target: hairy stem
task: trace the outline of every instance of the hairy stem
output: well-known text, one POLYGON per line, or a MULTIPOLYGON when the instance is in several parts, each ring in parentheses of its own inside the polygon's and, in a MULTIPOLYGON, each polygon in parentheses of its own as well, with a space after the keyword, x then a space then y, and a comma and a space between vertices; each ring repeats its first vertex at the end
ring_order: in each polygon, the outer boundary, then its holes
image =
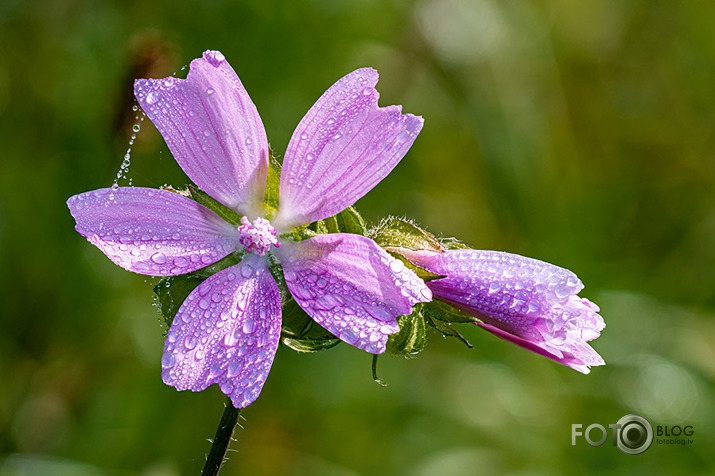
POLYGON ((241 410, 234 407, 229 398, 225 404, 225 409, 213 440, 211 449, 208 455, 206 463, 202 471, 202 476, 214 476, 218 474, 225 460, 225 456, 229 446, 233 432, 237 423, 241 410))

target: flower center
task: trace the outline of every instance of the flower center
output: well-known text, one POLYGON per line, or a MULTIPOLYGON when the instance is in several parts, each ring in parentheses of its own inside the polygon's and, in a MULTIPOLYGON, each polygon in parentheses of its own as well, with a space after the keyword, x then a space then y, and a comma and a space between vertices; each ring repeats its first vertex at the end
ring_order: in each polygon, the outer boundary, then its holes
POLYGON ((239 237, 239 241, 246 249, 249 253, 255 250, 258 255, 263 256, 268 251, 272 245, 278 248, 282 245, 277 240, 275 227, 271 226, 269 221, 263 218, 258 218, 251 223, 245 215, 241 220, 242 225, 238 227, 239 237))

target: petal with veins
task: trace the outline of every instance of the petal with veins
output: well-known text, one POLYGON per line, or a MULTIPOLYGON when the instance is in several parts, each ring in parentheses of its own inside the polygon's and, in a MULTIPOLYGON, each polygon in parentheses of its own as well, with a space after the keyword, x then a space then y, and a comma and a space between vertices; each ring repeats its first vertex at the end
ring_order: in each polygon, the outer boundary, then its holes
POLYGON ((603 359, 586 343, 598 337, 605 326, 604 320, 598 313, 598 306, 577 295, 583 288, 582 283, 572 271, 541 261, 505 252, 474 250, 450 250, 443 253, 395 248, 394 250, 409 259, 413 264, 445 277, 427 283, 436 298, 443 300, 484 321, 477 325, 502 338, 587 374, 589 365, 604 365, 603 359))
POLYGON ((295 243, 284 243, 283 247, 276 251, 283 267, 287 286, 298 304, 317 322, 345 342, 363 350, 377 354, 384 352, 388 336, 399 331, 396 321, 397 316, 410 313, 413 305, 418 302, 425 302, 431 300, 431 293, 422 280, 412 271, 406 268, 402 262, 392 257, 369 238, 348 234, 328 234, 295 243))
POLYGON ((256 108, 233 69, 219 52, 207 50, 202 57, 191 62, 189 74, 185 80, 172 77, 161 79, 140 79, 135 82, 135 94, 142 108, 159 130, 176 160, 187 175, 196 185, 220 202, 240 213, 255 216, 261 214, 268 167, 268 145, 265 130, 256 108))
POLYGON ((235 407, 242 408, 253 402, 258 396, 269 373, 280 338, 281 320, 281 310, 279 290, 263 259, 257 256, 249 256, 240 263, 211 276, 191 293, 177 313, 166 339, 162 361, 162 377, 165 383, 181 390, 201 391, 214 383, 218 384, 222 392, 230 397, 235 407))
POLYGON ((73 196, 66 202, 77 223, 76 230, 102 251, 116 264, 127 270, 146 275, 161 276, 184 274, 204 267, 217 261, 238 248, 238 233, 236 229, 205 207, 186 197, 170 191, 133 187, 115 189, 101 189, 73 196))
POLYGON ((370 67, 354 71, 338 81, 321 96, 304 117, 294 132, 286 151, 281 175, 279 212, 275 226, 287 229, 334 215, 357 201, 388 175, 410 148, 422 127, 422 118, 408 114, 402 115, 400 106, 377 107, 379 94, 375 89, 379 74, 370 67))

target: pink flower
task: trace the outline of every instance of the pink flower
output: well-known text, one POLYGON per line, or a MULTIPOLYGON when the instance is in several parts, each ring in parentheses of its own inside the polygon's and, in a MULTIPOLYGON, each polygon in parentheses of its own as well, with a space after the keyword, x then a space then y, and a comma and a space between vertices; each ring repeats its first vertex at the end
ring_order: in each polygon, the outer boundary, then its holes
POLYGON ((92 191, 69 198, 68 205, 77 223, 76 229, 118 265, 130 271, 153 276, 177 275, 200 269, 234 252, 247 252, 241 262, 209 277, 190 294, 179 310, 168 333, 162 359, 164 382, 181 390, 199 391, 216 382, 236 407, 245 407, 258 397, 270 369, 279 342, 281 327, 281 301, 277 285, 267 266, 272 259, 282 264, 286 284, 298 304, 319 324, 349 344, 372 353, 384 353, 388 336, 399 330, 395 317, 411 312, 413 304, 431 300, 431 293, 417 275, 366 237, 349 234, 319 235, 303 241, 292 241, 290 229, 334 215, 355 202, 388 175, 406 153, 422 128, 422 118, 402 114, 399 106, 378 107, 377 71, 362 68, 343 77, 321 96, 298 125, 287 148, 282 169, 279 206, 275 218, 269 221, 263 206, 269 159, 269 148, 263 124, 254 105, 233 69, 218 51, 208 51, 192 62, 187 79, 136 80, 135 94, 144 111, 161 132, 179 165, 191 180, 205 192, 243 217, 240 226, 232 225, 199 203, 171 191, 133 187, 92 191))
POLYGON ((442 253, 431 251, 417 251, 401 248, 394 248, 414 265, 444 277, 427 282, 435 298, 442 300, 480 319, 478 325, 499 337, 584 373, 590 373, 589 366, 605 365, 603 359, 586 343, 598 337, 605 324, 597 305, 576 295, 584 286, 575 274, 568 270, 537 260, 505 252, 468 250, 449 250, 442 253))

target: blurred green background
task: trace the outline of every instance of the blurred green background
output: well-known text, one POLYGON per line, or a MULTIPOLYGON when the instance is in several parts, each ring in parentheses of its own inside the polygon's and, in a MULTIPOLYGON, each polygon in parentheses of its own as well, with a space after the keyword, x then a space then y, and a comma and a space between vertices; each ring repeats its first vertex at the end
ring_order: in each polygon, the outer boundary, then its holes
MULTIPOLYGON (((73 194, 111 185, 126 150, 133 122, 131 87, 134 77, 163 77, 177 72, 206 49, 220 49, 239 74, 259 110, 276 153, 282 155, 295 125, 315 100, 335 80, 357 67, 372 66, 381 72, 381 105, 396 104, 425 118, 424 130, 400 166, 357 205, 371 223, 388 214, 411 216, 432 231, 461 238, 474 248, 506 250, 572 268, 587 285, 582 294, 600 305, 608 327, 594 345, 609 364, 585 376, 469 327, 464 329, 475 349, 430 333, 427 349, 415 359, 382 357, 379 374, 391 384, 385 389, 371 381, 370 356, 344 345, 322 354, 300 355, 281 347, 262 395, 247 411, 223 474, 357 475, 590 474, 714 474, 715 466, 715 160, 715 3, 624 0, 441 0, 159 1, 1 0, 0 5, 0 270, 0 474, 174 475, 199 473, 224 405, 216 387, 198 394, 177 392, 160 381, 162 331, 151 297, 152 279, 122 271, 76 233, 64 201, 73 194), (628 412, 644 415, 655 425, 693 425, 692 446, 654 445, 641 456, 629 456, 610 446, 571 445, 571 424, 614 423, 628 412)), ((154 127, 146 120, 133 149, 130 177, 137 186, 187 183, 154 127)))

